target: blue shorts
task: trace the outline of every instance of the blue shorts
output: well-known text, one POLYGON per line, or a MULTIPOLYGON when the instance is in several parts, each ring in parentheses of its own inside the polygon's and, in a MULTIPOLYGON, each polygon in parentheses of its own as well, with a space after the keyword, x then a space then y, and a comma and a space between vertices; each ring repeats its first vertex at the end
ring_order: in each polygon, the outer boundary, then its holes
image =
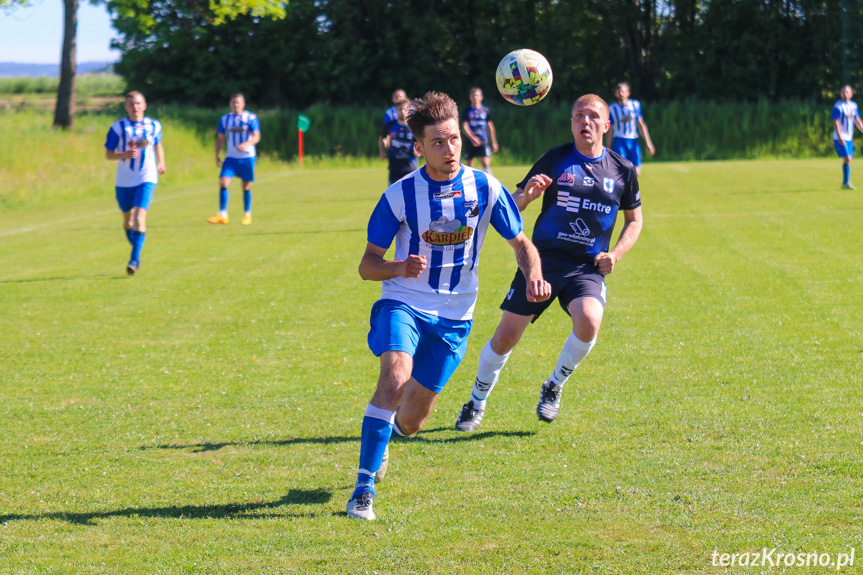
POLYGON ((246 158, 232 158, 228 157, 223 161, 219 177, 225 177, 229 178, 238 177, 245 182, 254 182, 254 170, 256 161, 256 157, 246 158))
POLYGON ((472 320, 460 321, 447 319, 420 312, 401 302, 388 299, 381 299, 372 306, 368 339, 369 347, 376 357, 387 351, 404 351, 413 357, 412 377, 424 387, 439 394, 464 357, 467 347, 468 336, 472 326, 472 320))
POLYGON ((637 138, 624 138, 614 137, 612 145, 612 150, 623 157, 630 161, 634 166, 639 167, 642 163, 642 155, 640 146, 637 138))
POLYGON ((853 141, 847 141, 835 139, 833 141, 835 150, 836 150, 838 157, 842 158, 849 157, 853 158, 854 154, 854 146, 853 141))
POLYGON ((116 198, 118 203, 119 209, 123 212, 130 212, 132 208, 137 207, 149 210, 157 183, 144 183, 137 186, 131 187, 115 187, 116 198))

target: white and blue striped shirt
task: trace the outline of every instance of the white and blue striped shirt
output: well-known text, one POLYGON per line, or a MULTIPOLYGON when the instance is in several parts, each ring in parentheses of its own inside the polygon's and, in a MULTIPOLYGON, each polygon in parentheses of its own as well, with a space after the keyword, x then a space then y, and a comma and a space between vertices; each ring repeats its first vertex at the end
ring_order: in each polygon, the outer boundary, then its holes
POLYGON ((642 118, 641 105, 637 100, 629 99, 626 104, 622 105, 616 102, 609 106, 610 119, 613 126, 613 135, 615 138, 638 139, 638 130, 637 121, 642 118))
POLYGON ((370 218, 367 237, 369 242, 382 248, 389 248, 395 238, 395 260, 404 260, 410 255, 424 255, 428 266, 418 278, 396 278, 382 282, 382 299, 392 299, 406 304, 419 311, 448 319, 464 321, 472 318, 478 290, 477 270, 479 255, 489 224, 504 238, 513 239, 524 229, 520 211, 508 192, 499 181, 481 171, 464 166, 455 179, 440 183, 429 178, 422 167, 390 186, 384 193, 370 218))
POLYGON ((162 141, 162 128, 159 121, 145 117, 139 122, 134 122, 128 118, 119 120, 112 125, 107 134, 105 147, 109 152, 124 153, 137 147, 140 151, 139 156, 134 159, 119 160, 117 168, 115 183, 116 187, 133 187, 146 183, 158 183, 158 175, 154 147, 162 141))
POLYGON ((840 120, 841 135, 836 133, 835 126, 833 132, 833 139, 837 141, 840 137, 844 141, 853 141, 854 128, 856 119, 860 117, 857 104, 853 101, 848 101, 838 100, 834 105, 831 116, 832 120, 840 120))
POLYGON ((251 158, 256 156, 256 150, 254 145, 243 151, 238 151, 237 146, 249 140, 255 131, 260 131, 260 124, 257 116, 253 113, 245 111, 240 114, 229 113, 222 116, 218 124, 217 133, 225 135, 227 147, 226 157, 231 158, 251 158))

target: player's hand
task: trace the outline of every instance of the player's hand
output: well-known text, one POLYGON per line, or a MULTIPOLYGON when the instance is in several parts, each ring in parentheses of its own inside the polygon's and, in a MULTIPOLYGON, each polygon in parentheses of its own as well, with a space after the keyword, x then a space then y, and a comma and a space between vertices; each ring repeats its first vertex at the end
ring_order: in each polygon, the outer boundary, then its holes
POLYGON ((524 197, 528 204, 542 195, 542 194, 552 182, 551 178, 544 174, 537 174, 529 179, 524 190, 524 197))
POLYGON ((420 255, 410 255, 407 259, 403 261, 404 269, 402 277, 409 278, 417 278, 427 267, 427 262, 425 257, 420 255))
POLYGON ((546 280, 533 280, 528 283, 526 296, 528 301, 532 303, 546 301, 551 297, 551 286, 546 280))
POLYGON ((249 142, 243 142, 236 147, 237 151, 241 152, 245 152, 249 147, 250 146, 249 142))
POLYGON ((221 167, 222 166, 222 162, 221 158, 217 155, 215 158, 216 165, 217 167, 221 167))
POLYGON ((133 148, 131 149, 126 151, 123 155, 124 159, 135 159, 139 157, 140 153, 139 149, 137 148, 133 148))
POLYGON ((469 140, 470 140, 473 146, 477 147, 481 146, 482 142, 482 140, 475 136, 469 136, 469 140))
POLYGON ((616 256, 610 253, 605 252, 601 252, 594 258, 594 265, 601 275, 605 276, 611 273, 616 262, 618 261, 616 256))
POLYGON ((157 167, 157 171, 160 175, 165 173, 166 169, 166 167, 164 163, 158 163, 157 167))
POLYGON ((497 143, 496 142, 492 144, 492 152, 494 153, 498 153, 499 149, 499 147, 497 143))
POLYGON ((651 156, 655 155, 655 149, 652 143, 648 143, 647 146, 648 152, 649 152, 651 156))

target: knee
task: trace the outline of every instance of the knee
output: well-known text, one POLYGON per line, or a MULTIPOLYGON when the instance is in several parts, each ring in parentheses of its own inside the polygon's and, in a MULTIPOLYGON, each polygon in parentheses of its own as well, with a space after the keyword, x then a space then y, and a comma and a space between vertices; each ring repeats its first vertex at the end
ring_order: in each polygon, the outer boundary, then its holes
POLYGON ((602 312, 596 313, 587 312, 579 318, 579 321, 573 323, 573 334, 580 340, 584 342, 588 342, 594 340, 598 335, 601 326, 602 318, 602 312))
POLYGON ((410 417, 400 416, 396 416, 396 424, 402 435, 409 436, 418 432, 422 427, 425 422, 425 418, 420 420, 410 417))
POLYGON ((225 188, 229 187, 230 181, 229 179, 225 178, 221 178, 220 177, 219 182, 221 188, 225 188))

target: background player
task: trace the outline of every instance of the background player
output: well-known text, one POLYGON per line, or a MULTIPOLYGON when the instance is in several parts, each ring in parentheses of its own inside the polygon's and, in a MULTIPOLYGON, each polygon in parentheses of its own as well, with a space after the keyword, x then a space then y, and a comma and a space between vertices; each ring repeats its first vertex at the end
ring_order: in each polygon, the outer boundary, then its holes
POLYGON ((655 152, 647 127, 644 121, 640 102, 636 100, 629 100, 630 90, 628 83, 623 82, 617 85, 615 92, 617 102, 610 106, 609 113, 613 128, 613 139, 610 131, 606 136, 606 145, 618 154, 627 159, 635 166, 637 174, 640 175, 642 162, 641 149, 638 143, 638 131, 643 136, 651 157, 655 152))
POLYGON ((550 286, 542 279, 538 255, 532 243, 525 236, 519 210, 508 193, 496 179, 462 165, 459 161, 462 145, 456 103, 446 94, 431 92, 413 106, 407 121, 417 140, 416 149, 427 159, 424 167, 387 188, 368 222, 368 242, 358 270, 364 280, 382 281, 382 296, 372 307, 368 340, 371 351, 380 358, 380 374, 376 389, 363 417, 357 485, 347 505, 348 517, 371 520, 376 518, 372 508, 375 482, 393 429, 401 436, 417 432, 429 416, 438 396, 465 353, 478 288, 477 267, 480 249, 490 224, 514 248, 519 266, 527 280, 524 297, 531 302, 549 298, 550 286), (397 244, 393 261, 383 258, 394 239, 397 244))
POLYGON ((855 123, 863 132, 863 126, 857 104, 851 100, 853 93, 851 86, 847 85, 840 89, 840 99, 834 104, 831 115, 834 127, 833 135, 834 147, 838 155, 843 161, 842 171, 843 175, 842 189, 855 189, 850 180, 851 164, 854 152, 853 136, 855 123))
MULTIPOLYGON (((384 112, 382 126, 383 130, 387 130, 390 124, 398 119, 397 103, 403 100, 408 100, 405 91, 401 89, 398 89, 393 92, 392 97, 393 105, 384 112)), ((378 141, 380 156, 382 160, 387 158, 387 149, 384 143, 384 135, 380 136, 378 141)))
POLYGON ((407 123, 407 116, 410 105, 409 100, 405 99, 396 103, 397 113, 397 119, 384 128, 383 136, 385 146, 388 150, 389 170, 389 183, 391 184, 417 169, 417 157, 414 144, 415 139, 407 123))
POLYGON ((481 88, 475 87, 470 90, 471 105, 463 111, 461 119, 463 129, 469 141, 464 151, 464 156, 468 166, 474 167, 474 158, 480 158, 483 171, 490 173, 491 154, 498 152, 495 127, 490 117, 490 110, 482 105, 483 95, 481 88))
POLYGON ((158 175, 165 173, 165 165, 161 123, 144 115, 147 105, 144 97, 140 92, 132 91, 126 95, 124 106, 129 118, 119 120, 112 125, 107 134, 105 146, 107 160, 119 160, 116 172, 115 183, 116 198, 123 217, 125 234, 132 247, 130 258, 125 271, 133 276, 140 266, 140 258, 146 231, 146 218, 158 180, 158 175))
POLYGON ((523 296, 524 277, 518 270, 502 306, 503 316, 492 338, 482 350, 476 379, 471 398, 464 406, 456 424, 456 430, 475 431, 482 420, 487 400, 510 354, 528 326, 542 314, 555 298, 572 319, 572 328, 550 377, 542 385, 536 413, 541 420, 551 422, 557 417, 563 385, 594 346, 603 316, 606 299, 605 277, 613 271, 615 265, 635 243, 642 228, 641 201, 635 169, 630 162, 603 147, 603 134, 609 130, 608 106, 600 97, 591 94, 580 97, 573 105, 571 127, 575 142, 551 149, 536 163, 518 186, 514 198, 522 212, 533 201, 542 196, 542 208, 534 226, 533 241, 540 253, 543 276, 552 286, 552 297, 543 303, 531 302, 523 296), (623 210, 624 225, 615 247, 608 251, 618 210, 623 210))
POLYGON ((245 110, 245 100, 243 95, 238 93, 231 96, 229 103, 231 112, 222 116, 218 124, 215 151, 216 166, 222 166, 219 177, 220 193, 220 209, 218 215, 207 219, 211 224, 227 224, 229 220, 227 207, 229 196, 228 188, 233 177, 240 177, 244 194, 244 216, 241 222, 245 226, 252 224, 251 209, 252 196, 251 185, 254 181, 254 171, 256 160, 256 145, 261 140, 260 124, 257 116, 245 110), (222 147, 227 143, 226 157, 223 163, 220 156, 222 147))

